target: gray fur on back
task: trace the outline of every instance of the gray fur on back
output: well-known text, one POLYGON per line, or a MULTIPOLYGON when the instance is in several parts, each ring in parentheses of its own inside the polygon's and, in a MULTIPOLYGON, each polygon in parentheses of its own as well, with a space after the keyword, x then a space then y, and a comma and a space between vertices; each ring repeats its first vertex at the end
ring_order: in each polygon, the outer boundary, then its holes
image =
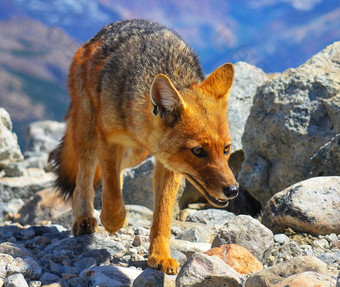
POLYGON ((101 72, 101 79, 98 90, 111 90, 113 95, 128 97, 142 97, 149 93, 152 82, 155 76, 162 73, 168 76, 174 84, 176 88, 180 90, 189 86, 194 83, 199 83, 205 78, 197 56, 178 34, 159 24, 144 20, 128 20, 110 24, 99 31, 97 35, 88 42, 89 44, 100 39, 101 40, 102 58, 97 60, 105 60, 104 66, 101 72))

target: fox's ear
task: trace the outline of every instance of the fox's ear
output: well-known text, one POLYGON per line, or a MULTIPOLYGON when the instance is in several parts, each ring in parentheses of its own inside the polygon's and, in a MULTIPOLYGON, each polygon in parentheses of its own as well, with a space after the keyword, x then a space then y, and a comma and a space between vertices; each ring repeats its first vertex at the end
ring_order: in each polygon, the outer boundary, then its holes
POLYGON ((234 77, 234 68, 232 64, 230 63, 226 63, 218 68, 214 71, 202 82, 201 87, 201 88, 205 90, 210 94, 216 97, 217 98, 227 97, 230 90, 231 89, 234 77))
POLYGON ((158 113, 167 124, 173 124, 176 119, 180 116, 181 111, 185 108, 185 104, 181 96, 170 80, 167 76, 163 74, 158 74, 155 78, 152 85, 151 90, 150 96, 153 107, 153 114, 156 116, 158 113))

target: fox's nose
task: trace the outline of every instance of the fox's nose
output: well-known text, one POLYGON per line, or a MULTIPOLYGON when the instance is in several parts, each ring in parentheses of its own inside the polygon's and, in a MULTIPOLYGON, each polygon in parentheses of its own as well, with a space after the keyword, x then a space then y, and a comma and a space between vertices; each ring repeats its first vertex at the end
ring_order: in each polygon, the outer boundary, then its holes
POLYGON ((233 199, 233 198, 237 197, 238 193, 239 190, 237 186, 233 185, 230 185, 230 186, 223 188, 223 192, 225 196, 229 199, 233 199))

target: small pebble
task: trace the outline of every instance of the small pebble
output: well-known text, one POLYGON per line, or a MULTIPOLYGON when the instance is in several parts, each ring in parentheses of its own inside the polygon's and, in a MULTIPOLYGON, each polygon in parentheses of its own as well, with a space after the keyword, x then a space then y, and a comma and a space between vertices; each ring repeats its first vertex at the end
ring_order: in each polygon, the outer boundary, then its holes
POLYGON ((338 238, 336 234, 334 233, 333 233, 329 235, 328 234, 327 238, 329 241, 330 242, 334 242, 338 240, 338 238))
POLYGON ((274 237, 274 241, 280 244, 288 243, 290 240, 288 236, 284 234, 275 234, 274 237))
POLYGON ((150 234, 150 230, 142 227, 138 227, 136 230, 135 234, 138 235, 145 236, 149 236, 150 234))
POLYGON ((137 247, 141 245, 142 243, 141 236, 137 235, 137 237, 136 235, 132 244, 133 246, 137 247))
POLYGON ((39 281, 30 281, 29 283, 29 287, 41 287, 42 285, 43 284, 39 281))

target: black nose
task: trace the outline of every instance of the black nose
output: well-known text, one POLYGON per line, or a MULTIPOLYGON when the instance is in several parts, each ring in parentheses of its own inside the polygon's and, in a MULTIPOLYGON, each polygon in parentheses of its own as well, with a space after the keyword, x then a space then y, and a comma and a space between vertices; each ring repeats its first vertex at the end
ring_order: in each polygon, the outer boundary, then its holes
POLYGON ((230 185, 230 186, 224 188, 223 191, 224 195, 228 198, 234 198, 238 195, 238 191, 239 191, 238 187, 234 185, 230 185))

